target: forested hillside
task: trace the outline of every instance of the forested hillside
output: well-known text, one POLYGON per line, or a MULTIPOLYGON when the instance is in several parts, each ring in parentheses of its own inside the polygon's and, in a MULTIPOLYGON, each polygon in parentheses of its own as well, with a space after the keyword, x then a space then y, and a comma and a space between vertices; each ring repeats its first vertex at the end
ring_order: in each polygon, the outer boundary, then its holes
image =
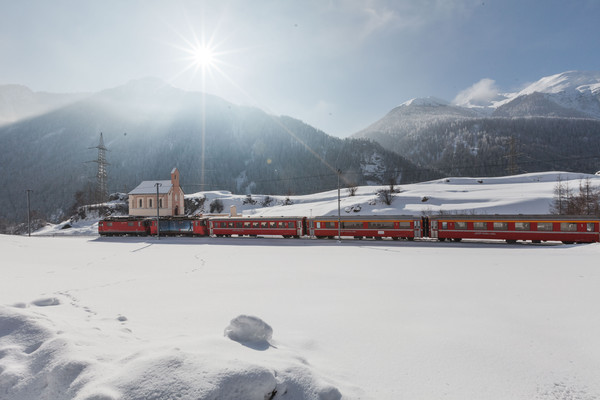
POLYGON ((3 150, 3 161, 0 167, 0 184, 3 189, 0 199, 1 220, 24 220, 26 213, 26 189, 32 189, 32 208, 36 214, 51 220, 59 220, 76 201, 90 202, 95 177, 98 139, 102 131, 107 149, 109 192, 128 192, 142 180, 167 179, 172 168, 177 167, 181 173, 182 184, 186 193, 208 190, 227 190, 237 193, 288 194, 302 194, 335 188, 337 184, 337 168, 342 171, 342 185, 386 184, 392 179, 399 183, 414 182, 439 176, 429 170, 417 168, 402 157, 368 140, 334 138, 296 119, 269 115, 259 109, 234 105, 217 97, 179 90, 153 79, 145 79, 103 92, 49 113, 0 128, 0 146, 3 150))
POLYGON ((419 165, 430 167, 452 176, 497 176, 515 173, 547 171, 554 170, 593 173, 600 170, 600 121, 587 119, 530 117, 532 118, 481 118, 463 119, 452 121, 441 121, 399 137, 382 134, 371 136, 385 147, 394 150, 419 165))

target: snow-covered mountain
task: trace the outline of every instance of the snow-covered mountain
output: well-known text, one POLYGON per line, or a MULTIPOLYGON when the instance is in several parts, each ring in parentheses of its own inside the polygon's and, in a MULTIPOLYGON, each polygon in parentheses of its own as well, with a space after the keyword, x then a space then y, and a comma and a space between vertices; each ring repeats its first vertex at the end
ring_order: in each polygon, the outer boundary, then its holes
POLYGON ((512 93, 499 93, 491 98, 486 102, 474 98, 475 94, 471 96, 463 96, 457 104, 467 108, 491 111, 493 116, 555 116, 581 118, 600 118, 600 71, 568 71, 561 73, 544 77, 535 82, 528 85, 520 91, 512 93))
POLYGON ((425 98, 416 98, 403 103, 390 111, 385 117, 374 123, 365 129, 352 135, 357 138, 369 138, 378 141, 373 135, 381 136, 386 135, 402 136, 411 132, 417 131, 433 124, 450 120, 469 118, 475 118, 482 115, 477 111, 462 107, 456 106, 444 100, 432 97, 425 98))
POLYGON ((600 161, 600 72, 586 72, 570 71, 542 78, 515 93, 501 93, 495 86, 493 80, 484 80, 459 94, 452 103, 434 98, 414 99, 401 104, 379 120, 352 136, 356 138, 368 138, 420 165, 440 170, 443 174, 463 175, 499 175, 508 172, 529 172, 553 169, 587 172, 597 171, 600 161))

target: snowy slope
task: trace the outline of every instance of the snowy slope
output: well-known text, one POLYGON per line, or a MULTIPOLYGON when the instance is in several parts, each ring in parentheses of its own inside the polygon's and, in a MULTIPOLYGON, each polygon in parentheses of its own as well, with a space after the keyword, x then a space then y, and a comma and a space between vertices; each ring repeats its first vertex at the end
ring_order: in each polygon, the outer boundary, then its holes
MULTIPOLYGON (((343 215, 414 215, 446 213, 487 214, 549 214, 558 177, 576 193, 581 180, 589 178, 593 186, 600 187, 600 176, 596 175, 562 172, 545 172, 502 177, 460 178, 453 177, 421 183, 396 186, 401 191, 394 195, 394 200, 390 206, 381 203, 377 198, 377 190, 387 187, 375 186, 359 187, 354 197, 350 196, 347 188, 341 187, 341 211, 343 215)), ((200 192, 186 195, 186 198, 204 199, 204 206, 196 210, 194 214, 204 214, 209 212, 211 203, 218 199, 224 204, 224 213, 229 213, 231 206, 235 206, 238 213, 245 215, 268 216, 312 216, 337 215, 337 189, 325 192, 300 196, 270 196, 271 202, 269 206, 263 206, 266 196, 262 195, 252 195, 251 200, 256 203, 251 205, 247 196, 235 195, 225 191, 200 192)), ((97 235, 97 218, 73 221, 66 221, 57 225, 49 225, 33 234, 40 235, 97 235), (64 229, 67 224, 72 228, 64 229)))

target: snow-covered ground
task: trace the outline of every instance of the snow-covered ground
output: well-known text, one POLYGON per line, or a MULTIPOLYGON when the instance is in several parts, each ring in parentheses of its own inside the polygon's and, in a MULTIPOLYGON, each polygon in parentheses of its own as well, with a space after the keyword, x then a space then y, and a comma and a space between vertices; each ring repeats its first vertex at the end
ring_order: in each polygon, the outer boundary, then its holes
MULTIPOLYGON (((600 270, 598 266, 600 244, 578 245, 483 242, 441 243, 430 241, 411 242, 253 238, 105 238, 73 235, 69 237, 0 236, 0 399, 82 399, 93 400, 140 399, 298 400, 365 399, 600 399, 600 270)), ((455 179, 405 186, 391 207, 420 214, 422 207, 471 207, 482 203, 495 204, 484 212, 540 213, 532 205, 549 203, 556 178, 540 174, 509 178, 455 179), (418 199, 418 203, 401 200, 402 196, 418 199)), ((289 207, 317 213, 337 211, 337 193, 294 197, 295 205, 271 207, 256 214, 289 207), (303 200, 320 197, 322 204, 303 200)), ((369 205, 368 188, 361 188, 356 198, 344 197, 344 208, 360 202, 361 212, 386 213, 380 204, 369 205)), ((77 226, 60 232, 82 232, 77 226)))
MULTIPOLYGON (((503 177, 483 178, 448 178, 421 183, 395 186, 399 190, 390 206, 378 201, 376 191, 387 187, 367 186, 359 187, 355 195, 350 197, 347 189, 343 187, 340 192, 341 200, 341 214, 346 215, 432 215, 442 212, 472 214, 549 214, 558 178, 577 195, 581 181, 588 178, 593 187, 600 187, 600 175, 563 172, 545 172, 503 177)), ((230 206, 235 206, 238 214, 259 216, 311 216, 338 215, 338 190, 331 191, 301 196, 269 196, 272 200, 269 206, 263 207, 265 196, 251 195, 255 204, 248 203, 248 196, 232 194, 226 191, 202 192, 186 195, 186 198, 205 198, 203 207, 194 212, 200 214, 208 213, 212 202, 218 199, 223 203, 225 213, 230 213, 230 206), (290 205, 285 204, 287 199, 290 205)), ((36 232, 37 235, 97 235, 97 218, 93 218, 76 221, 66 221, 61 224, 49 226, 36 232), (70 229, 62 229, 68 224, 70 229)))

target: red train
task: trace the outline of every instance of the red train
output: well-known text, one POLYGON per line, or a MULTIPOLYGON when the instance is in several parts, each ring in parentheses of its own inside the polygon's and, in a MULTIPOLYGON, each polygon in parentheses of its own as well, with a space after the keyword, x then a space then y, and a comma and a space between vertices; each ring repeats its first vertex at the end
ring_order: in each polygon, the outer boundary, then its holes
MULTIPOLYGON (((416 238, 432 238, 440 241, 449 240, 459 241, 463 239, 498 239, 513 243, 517 241, 561 241, 565 243, 591 243, 600 241, 600 221, 599 217, 550 215, 437 215, 427 217, 405 216, 341 216, 339 229, 342 237, 364 238, 380 240, 384 238, 412 240, 416 238)), ((202 216, 161 217, 159 225, 161 236, 210 236, 215 237, 270 236, 324 238, 333 238, 338 236, 338 220, 337 216, 311 217, 244 217, 202 216)), ((156 218, 124 217, 107 217, 99 222, 98 231, 101 236, 122 235, 157 235, 156 218)))

